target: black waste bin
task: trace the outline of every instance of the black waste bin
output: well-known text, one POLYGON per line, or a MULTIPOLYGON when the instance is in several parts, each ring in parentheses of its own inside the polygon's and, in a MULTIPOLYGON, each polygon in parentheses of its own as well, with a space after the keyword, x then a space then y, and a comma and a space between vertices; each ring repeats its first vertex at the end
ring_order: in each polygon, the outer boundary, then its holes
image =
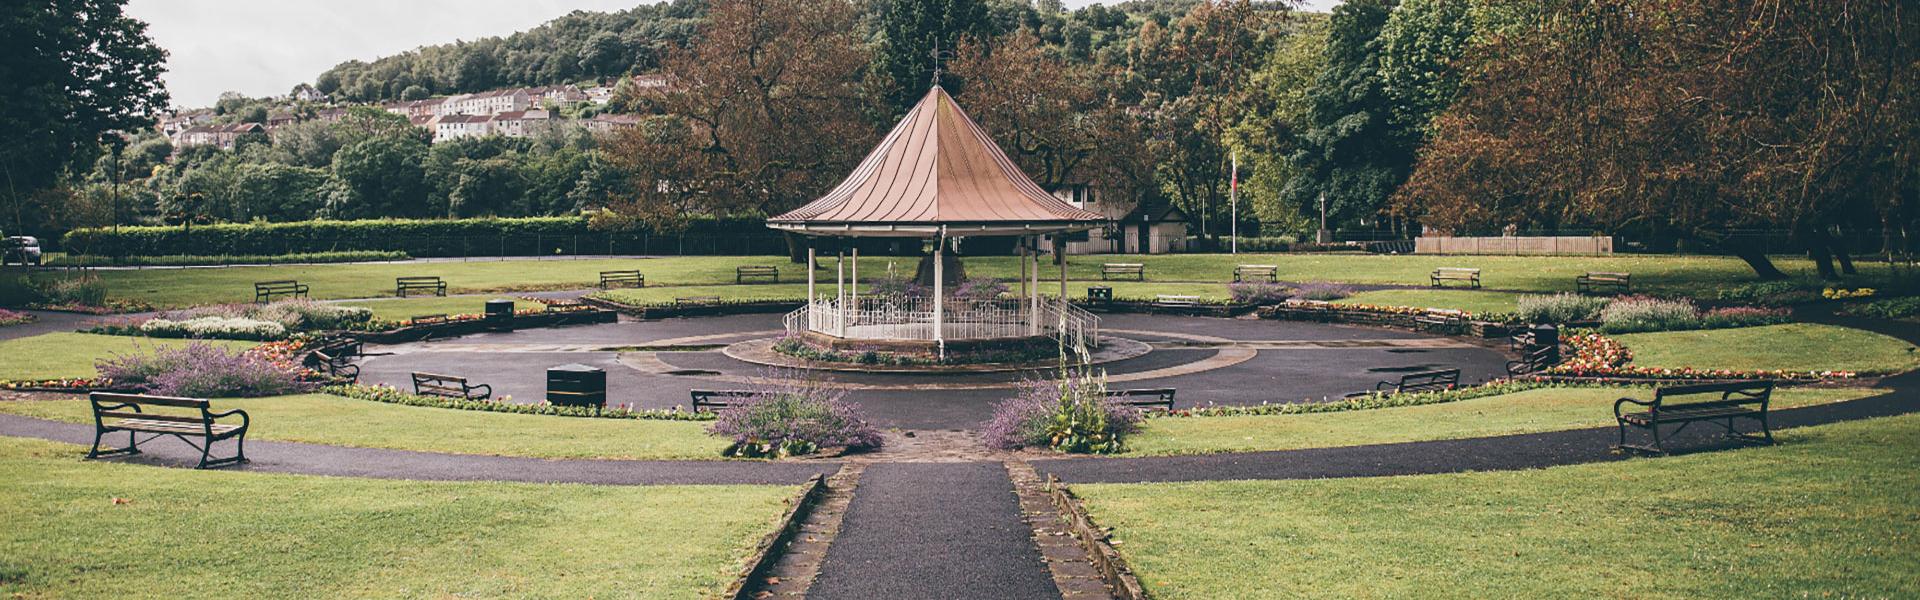
POLYGON ((1112 301, 1113 297, 1113 289, 1108 286, 1101 286, 1097 285, 1087 287, 1087 299, 1091 302, 1098 302, 1103 303, 1112 301))
POLYGON ((512 300, 495 299, 485 302, 485 323, 490 331, 509 332, 514 329, 514 319, 515 305, 512 300))
POLYGON ((1556 364, 1560 361, 1558 327, 1551 324, 1540 324, 1532 326, 1533 342, 1536 347, 1543 347, 1548 349, 1548 364, 1556 364))
POLYGON ((604 408, 606 401, 606 372, 601 369, 579 364, 570 364, 550 368, 547 372, 547 398, 550 403, 556 406, 590 407, 596 409, 604 408))

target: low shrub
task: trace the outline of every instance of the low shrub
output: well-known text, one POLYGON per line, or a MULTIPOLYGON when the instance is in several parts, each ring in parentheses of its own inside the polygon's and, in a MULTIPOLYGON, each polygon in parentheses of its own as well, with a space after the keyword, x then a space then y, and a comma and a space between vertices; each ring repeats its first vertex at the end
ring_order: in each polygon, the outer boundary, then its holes
POLYGON ((46 304, 55 305, 106 306, 107 285, 97 276, 89 274, 77 276, 61 277, 40 283, 39 288, 46 304))
POLYGON ((1294 292, 1291 288, 1275 283, 1263 282, 1238 282, 1228 284, 1229 295, 1232 302, 1238 304, 1258 304, 1263 305, 1280 303, 1291 297, 1294 292))
POLYGON ((0 327, 23 324, 34 321, 37 318, 31 314, 4 309, 0 309, 0 327))
POLYGON ((1709 310, 1700 315, 1699 324, 1701 328, 1711 329, 1755 326, 1787 323, 1791 321, 1790 313, 1787 309, 1754 307, 1723 307, 1709 310))
POLYGON ((1618 299, 1610 303, 1600 312, 1601 330, 1607 333, 1625 333, 1695 329, 1701 325, 1699 311, 1692 302, 1683 300, 1670 300, 1639 296, 1618 299))
POLYGON ((951 297, 959 300, 982 301, 990 301, 1000 297, 1009 291, 1009 286, 995 278, 982 278, 971 278, 964 281, 950 292, 951 297))
POLYGON ((1818 289, 1802 283, 1791 281, 1774 281, 1768 282, 1743 284, 1721 289, 1717 294, 1717 299, 1722 301, 1769 306, 1783 306, 1816 300, 1820 297, 1818 289))
POLYGON ((1609 299, 1566 293, 1549 295, 1528 295, 1518 298, 1515 317, 1525 323, 1560 324, 1595 320, 1609 303, 1609 299))
POLYGON ((401 251, 339 251, 284 254, 260 255, 193 255, 127 256, 115 257, 91 255, 69 255, 50 260, 47 264, 55 266, 176 266, 254 264, 331 263, 408 260, 409 254, 401 251))
POLYGON ((252 340, 258 341, 283 339, 295 331, 362 330, 372 319, 372 309, 321 303, 306 299, 291 299, 267 304, 230 304, 206 306, 166 312, 148 319, 132 318, 111 319, 95 322, 88 332, 112 335, 141 335, 153 337, 252 340))
POLYGON ((329 394, 349 398, 397 405, 518 414, 572 417, 690 421, 710 421, 715 418, 713 413, 684 411, 671 409, 634 409, 630 404, 601 409, 573 406, 558 406, 547 403, 531 404, 513 403, 510 397, 482 400, 416 395, 385 385, 343 385, 328 386, 323 391, 329 394))
POLYGON ((724 455, 736 457, 767 458, 812 454, 823 448, 840 447, 855 450, 878 448, 884 443, 880 431, 863 418, 855 405, 846 401, 842 391, 800 380, 785 380, 760 390, 747 400, 720 411, 708 432, 733 440, 724 455))
POLYGON ((156 317, 143 322, 138 329, 141 334, 152 337, 267 341, 284 339, 288 332, 285 326, 277 322, 241 317, 227 317, 210 315, 179 321, 156 317))
POLYGON ((149 353, 119 354, 97 362, 96 368, 101 378, 151 394, 197 397, 254 397, 280 395, 310 391, 315 385, 303 379, 304 373, 297 368, 247 350, 230 350, 202 342, 194 342, 177 348, 162 348, 149 353))
POLYGON ((991 418, 983 427, 984 441, 991 447, 1007 450, 1041 446, 1061 452, 1110 454, 1124 450, 1124 438, 1139 429, 1143 419, 1138 410, 1119 401, 1105 398, 1105 375, 1082 371, 1065 373, 1055 381, 1029 381, 1020 386, 1016 396, 997 405, 991 418))
POLYGON ((1840 312, 1846 315, 1887 319, 1902 319, 1920 316, 1920 297, 1907 297, 1880 300, 1848 307, 1840 312))
POLYGON ((1297 290, 1294 296, 1305 300, 1326 301, 1340 300, 1352 296, 1356 291, 1351 285, 1329 282, 1312 282, 1303 285, 1297 290))

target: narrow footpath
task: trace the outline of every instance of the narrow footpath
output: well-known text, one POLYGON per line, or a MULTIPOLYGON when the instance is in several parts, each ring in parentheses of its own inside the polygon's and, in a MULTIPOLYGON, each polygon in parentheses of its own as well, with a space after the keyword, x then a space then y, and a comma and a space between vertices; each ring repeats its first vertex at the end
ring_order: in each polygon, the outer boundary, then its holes
POLYGON ((1019 504, 1006 469, 998 462, 969 463, 875 463, 864 471, 840 532, 828 550, 823 567, 807 597, 817 599, 928 598, 991 598, 1003 600, 1061 597, 1021 515, 1019 504))

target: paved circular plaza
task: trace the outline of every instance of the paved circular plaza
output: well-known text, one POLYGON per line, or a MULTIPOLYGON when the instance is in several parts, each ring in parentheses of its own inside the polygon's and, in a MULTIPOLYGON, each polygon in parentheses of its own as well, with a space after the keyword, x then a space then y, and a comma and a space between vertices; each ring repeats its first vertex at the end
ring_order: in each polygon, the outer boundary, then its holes
MULTIPOLYGON (((1102 316, 1103 335, 1147 346, 1147 352, 1101 364, 1112 388, 1177 388, 1179 406, 1239 405, 1317 400, 1372 388, 1374 384, 1409 372, 1461 368, 1463 383, 1475 383, 1503 375, 1506 357, 1497 347, 1450 338, 1377 328, 1265 320, 1122 314, 1102 316)), ((471 335, 447 340, 368 346, 361 364, 363 381, 408 388, 411 371, 463 376, 519 403, 543 400, 546 368, 573 363, 595 366, 608 371, 608 404, 660 409, 687 405, 689 390, 737 388, 774 373, 770 367, 729 357, 726 346, 778 336, 780 315, 740 315, 734 316, 640 321, 471 335)), ((970 429, 987 419, 995 402, 1005 398, 1021 380, 1049 376, 1047 371, 929 374, 813 371, 810 376, 839 385, 881 426, 911 429, 970 429)))

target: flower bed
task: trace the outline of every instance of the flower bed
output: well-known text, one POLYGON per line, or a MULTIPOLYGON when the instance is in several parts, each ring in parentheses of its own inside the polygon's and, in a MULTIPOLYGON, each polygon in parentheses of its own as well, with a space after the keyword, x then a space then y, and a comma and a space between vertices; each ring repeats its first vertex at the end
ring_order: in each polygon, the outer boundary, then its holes
POLYGON ((81 393, 95 391, 106 391, 127 390, 127 388, 116 388, 111 381, 93 377, 88 378, 74 378, 31 380, 0 380, 0 390, 81 393))
POLYGON ((1059 348, 1053 344, 1042 347, 1027 346, 1015 349, 977 349, 970 351, 950 351, 944 359, 889 351, 874 348, 857 348, 849 350, 838 350, 811 343, 799 336, 787 335, 776 341, 772 347, 775 352, 802 360, 853 365, 888 366, 974 365, 995 364, 1020 364, 1059 358, 1059 348))
POLYGON ((1125 437, 1138 430, 1142 422, 1141 412, 1117 399, 1107 398, 1104 373, 1082 372, 1066 372, 1055 381, 1029 381, 1020 386, 1016 396, 997 405, 991 418, 982 428, 984 440, 990 447, 1009 450, 1032 447, 1049 448, 1058 452, 1112 454, 1123 450, 1125 437))
POLYGON ((156 349, 153 353, 117 355, 97 362, 99 379, 151 394, 192 397, 254 397, 280 395, 310 391, 316 387, 316 374, 298 364, 295 358, 303 343, 295 342, 263 346, 259 349, 233 351, 203 342, 193 342, 181 347, 156 349))
POLYGON ((757 391, 754 395, 719 412, 716 421, 708 428, 711 434, 730 438, 733 443, 723 452, 727 457, 772 458, 812 454, 831 447, 858 450, 878 448, 884 443, 879 430, 866 421, 856 406, 844 399, 845 391, 790 378, 757 391))
POLYGON ((598 409, 583 407, 558 406, 543 402, 539 404, 522 404, 510 402, 511 397, 489 400, 478 400, 416 395, 385 385, 332 385, 322 389, 325 393, 348 398, 409 406, 519 414, 592 418, 691 421, 709 421, 716 417, 711 413, 684 412, 676 409, 636 409, 630 404, 598 409))
POLYGON ((1632 351, 1616 340, 1596 332, 1581 332, 1561 339, 1573 351, 1565 361, 1543 371, 1542 376, 1548 379, 1563 377, 1604 379, 1609 378, 1667 380, 1744 380, 1773 379, 1789 381, 1813 381, 1833 379, 1849 379, 1857 377, 1856 373, 1845 371, 1813 371, 1749 370, 1642 367, 1632 365, 1632 351))
POLYGON ((1403 393, 1379 392, 1348 398, 1292 403, 1263 403, 1258 405, 1197 407, 1147 415, 1150 418, 1164 418, 1306 414, 1416 406, 1445 403, 1550 387, 1589 387, 1584 385, 1561 384, 1533 381, 1496 380, 1480 385, 1437 391, 1403 393))
POLYGON ((268 304, 232 304, 208 306, 168 312, 149 318, 113 319, 96 323, 87 332, 114 335, 134 335, 151 337, 266 341, 283 339, 296 332, 350 329, 362 326, 371 321, 371 309, 320 303, 304 299, 292 299, 268 304))
POLYGON ((0 309, 0 327, 24 324, 32 322, 36 320, 35 316, 31 314, 4 309, 0 309))

